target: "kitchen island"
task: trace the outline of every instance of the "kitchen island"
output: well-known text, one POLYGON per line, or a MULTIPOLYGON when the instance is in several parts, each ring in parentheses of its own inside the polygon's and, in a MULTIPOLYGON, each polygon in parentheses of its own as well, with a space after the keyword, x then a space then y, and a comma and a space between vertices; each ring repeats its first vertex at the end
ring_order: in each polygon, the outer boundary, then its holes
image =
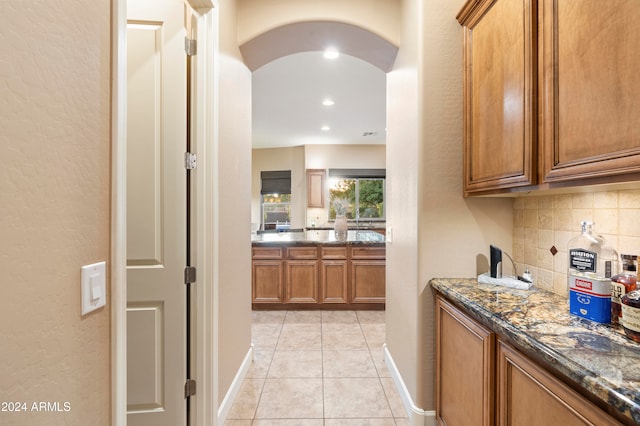
POLYGON ((595 323, 569 314, 566 298, 534 287, 528 291, 477 283, 476 279, 432 279, 430 283, 436 294, 436 413, 448 424, 516 424, 527 419, 526 424, 640 424, 640 345, 626 338, 621 327, 595 323), (475 416, 472 420, 459 418, 460 410, 454 407, 464 402, 454 400, 465 393, 459 387, 474 387, 478 394, 473 406, 466 407, 465 416, 475 416))
POLYGON ((352 309, 385 309, 385 237, 377 232, 361 230, 350 230, 345 241, 337 239, 333 230, 311 230, 299 232, 277 232, 252 235, 252 309, 352 309))

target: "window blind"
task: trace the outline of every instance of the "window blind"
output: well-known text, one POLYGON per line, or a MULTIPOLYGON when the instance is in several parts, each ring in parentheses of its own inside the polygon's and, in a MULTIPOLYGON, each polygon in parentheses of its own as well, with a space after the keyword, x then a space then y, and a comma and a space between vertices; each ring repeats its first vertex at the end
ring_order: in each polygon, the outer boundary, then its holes
POLYGON ((329 169, 329 177, 356 178, 386 178, 386 169, 329 169))
POLYGON ((291 194, 291 170, 287 170, 283 171, 261 171, 261 180, 262 184, 261 189, 261 194, 291 194))

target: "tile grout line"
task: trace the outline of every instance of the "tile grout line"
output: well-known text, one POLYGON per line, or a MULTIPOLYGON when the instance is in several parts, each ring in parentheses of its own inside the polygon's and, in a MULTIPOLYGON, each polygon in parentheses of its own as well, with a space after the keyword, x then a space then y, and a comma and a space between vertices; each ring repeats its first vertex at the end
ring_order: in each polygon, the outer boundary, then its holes
POLYGON ((280 338, 282 335, 284 324, 286 317, 286 313, 281 324, 280 322, 278 336, 274 348, 273 352, 271 355, 270 361, 265 373, 265 377, 262 385, 256 406, 251 423, 255 423, 259 406, 263 396, 264 390, 266 386, 270 370, 274 360, 280 338))

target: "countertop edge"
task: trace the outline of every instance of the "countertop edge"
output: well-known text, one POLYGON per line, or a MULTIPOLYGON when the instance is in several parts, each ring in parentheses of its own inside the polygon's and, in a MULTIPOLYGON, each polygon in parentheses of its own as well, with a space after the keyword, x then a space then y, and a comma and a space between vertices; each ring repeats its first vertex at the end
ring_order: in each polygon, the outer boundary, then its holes
POLYGON ((252 246, 277 247, 288 246, 359 246, 386 247, 386 242, 362 241, 323 241, 303 240, 301 241, 252 241, 252 246))
MULTIPOLYGON (((529 335, 507 320, 497 317, 493 312, 451 288, 451 283, 456 282, 464 283, 475 282, 478 286, 476 279, 460 278, 434 278, 428 282, 435 292, 440 294, 459 308, 506 340, 541 365, 569 384, 582 394, 604 410, 615 416, 621 421, 631 421, 633 425, 640 423, 640 407, 626 395, 605 379, 592 374, 582 366, 564 356, 552 348, 529 335)), ((535 287, 530 290, 518 290, 497 286, 481 284, 487 288, 495 287, 495 291, 524 292, 546 292, 535 287)))

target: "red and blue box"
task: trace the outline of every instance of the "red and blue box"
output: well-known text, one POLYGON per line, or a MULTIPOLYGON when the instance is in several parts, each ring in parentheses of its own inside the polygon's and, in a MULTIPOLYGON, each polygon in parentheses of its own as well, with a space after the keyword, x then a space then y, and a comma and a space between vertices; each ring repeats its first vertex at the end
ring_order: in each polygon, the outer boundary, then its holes
POLYGON ((569 275, 569 299, 570 313, 599 323, 603 323, 607 324, 611 322, 611 279, 600 279, 586 275, 569 275))

